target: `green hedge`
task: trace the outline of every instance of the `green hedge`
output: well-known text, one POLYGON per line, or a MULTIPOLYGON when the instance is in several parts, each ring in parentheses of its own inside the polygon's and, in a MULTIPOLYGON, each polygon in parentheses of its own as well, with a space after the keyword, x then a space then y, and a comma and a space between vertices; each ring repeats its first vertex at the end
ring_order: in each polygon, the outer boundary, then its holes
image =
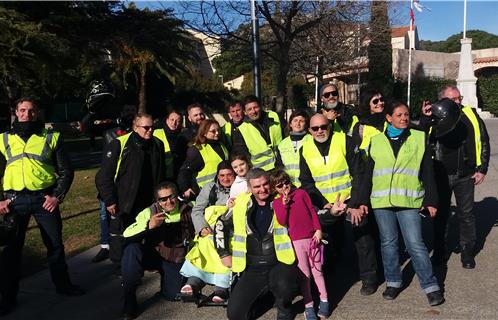
MULTIPOLYGON (((444 79, 433 79, 428 78, 424 79, 417 79, 411 82, 411 98, 410 109, 411 117, 415 119, 419 118, 420 114, 421 105, 424 100, 437 101, 437 94, 440 88, 445 85, 454 85, 457 83, 455 81, 444 79)), ((393 98, 406 102, 407 100, 407 82, 396 81, 394 85, 393 92, 393 98)))
POLYGON ((487 76, 480 76, 478 79, 478 90, 479 106, 485 110, 490 112, 494 114, 494 115, 498 115, 498 74, 494 74, 487 76))

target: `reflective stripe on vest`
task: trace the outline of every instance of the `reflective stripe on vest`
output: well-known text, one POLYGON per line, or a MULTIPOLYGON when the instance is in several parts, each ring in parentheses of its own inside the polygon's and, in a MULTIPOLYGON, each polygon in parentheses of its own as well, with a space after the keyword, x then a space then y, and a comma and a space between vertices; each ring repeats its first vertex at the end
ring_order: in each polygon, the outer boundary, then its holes
POLYGON ((370 147, 370 155, 375 163, 372 178, 372 191, 370 197, 372 208, 402 207, 407 208, 420 208, 424 197, 424 189, 419 177, 420 169, 425 149, 425 133, 415 130, 410 130, 410 134, 399 150, 397 157, 395 157, 390 143, 386 135, 380 134, 372 137, 370 147))
POLYGON ((173 159, 173 155, 164 129, 155 129, 153 133, 153 135, 162 141, 164 145, 165 158, 166 170, 166 179, 170 179, 174 177, 173 159))
POLYGON ((299 179, 300 169, 299 162, 300 158, 299 151, 305 141, 313 138, 307 133, 301 140, 297 142, 297 149, 294 148, 294 144, 290 137, 285 138, 278 146, 279 153, 286 172, 290 177, 293 184, 297 187, 301 186, 299 179))
POLYGON ((333 131, 336 132, 343 132, 349 136, 352 136, 354 126, 360 121, 356 115, 353 115, 351 124, 348 130, 348 132, 344 132, 342 128, 339 124, 338 121, 334 121, 333 126, 333 131))
POLYGON ((33 134, 26 142, 16 134, 10 134, 6 132, 2 134, 2 142, 0 146, 0 151, 4 156, 6 160, 6 166, 3 178, 3 189, 18 191, 25 189, 34 191, 45 189, 53 185, 56 181, 55 168, 52 162, 52 153, 56 146, 60 136, 60 132, 54 132, 43 129, 41 134, 33 134))
MULTIPOLYGON (((233 213, 234 235, 232 239, 232 268, 233 272, 241 272, 245 270, 246 264, 246 256, 247 250, 246 246, 247 232, 247 222, 246 224, 248 206, 252 205, 251 200, 251 193, 238 195, 235 206, 233 208, 233 213)), ((288 265, 295 263, 295 255, 291 240, 288 234, 287 229, 279 224, 276 218, 275 214, 273 214, 273 238, 277 260, 288 265)))
POLYGON ((261 134, 258 129, 248 122, 244 122, 237 128, 241 133, 249 152, 251 155, 251 159, 252 165, 256 168, 261 168, 265 170, 272 170, 275 166, 275 156, 274 151, 282 140, 282 136, 280 124, 280 121, 277 114, 273 111, 269 111, 267 116, 273 120, 274 124, 269 127, 269 132, 271 144, 269 146, 261 134))
POLYGON ((330 203, 334 203, 339 193, 341 193, 341 197, 347 196, 349 198, 351 191, 351 178, 346 158, 346 135, 341 132, 333 132, 332 138, 330 144, 328 158, 326 162, 315 144, 314 140, 310 139, 303 144, 303 157, 307 164, 314 180, 316 187, 327 200, 330 203))
POLYGON ((473 127, 474 131, 474 137, 476 161, 476 165, 477 167, 481 166, 482 163, 481 156, 482 149, 481 136, 480 128, 478 120, 472 109, 472 107, 464 107, 463 106, 462 111, 467 117, 470 121, 473 127))
POLYGON ((221 144, 219 145, 222 147, 224 158, 222 159, 216 151, 210 145, 206 143, 199 146, 195 145, 195 146, 199 151, 202 157, 204 164, 204 166, 201 171, 198 172, 196 176, 196 181, 200 189, 208 182, 214 181, 216 174, 217 167, 219 163, 228 158, 228 152, 226 148, 221 144))

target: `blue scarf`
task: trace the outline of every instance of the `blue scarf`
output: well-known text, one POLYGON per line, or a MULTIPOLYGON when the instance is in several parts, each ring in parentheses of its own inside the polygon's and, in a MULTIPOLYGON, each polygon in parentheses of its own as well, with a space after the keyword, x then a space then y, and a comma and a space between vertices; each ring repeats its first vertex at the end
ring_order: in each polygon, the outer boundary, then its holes
POLYGON ((387 134, 389 138, 396 138, 400 136, 404 131, 404 129, 399 129, 394 127, 390 124, 388 124, 387 129, 387 134))

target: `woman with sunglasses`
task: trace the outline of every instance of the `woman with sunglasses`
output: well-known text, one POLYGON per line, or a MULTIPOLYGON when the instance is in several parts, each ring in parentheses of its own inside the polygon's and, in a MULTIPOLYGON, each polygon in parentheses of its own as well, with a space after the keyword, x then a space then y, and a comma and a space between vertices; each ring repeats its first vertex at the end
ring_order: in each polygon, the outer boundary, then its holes
POLYGON ((320 300, 318 316, 322 318, 327 318, 330 314, 327 291, 326 290, 324 277, 322 271, 322 235, 320 223, 316 212, 312 205, 311 200, 307 192, 292 185, 289 174, 282 170, 275 170, 270 177, 270 184, 273 190, 277 192, 278 196, 273 202, 273 206, 278 222, 283 226, 287 226, 290 238, 291 238, 298 262, 298 266, 301 271, 301 290, 304 298, 305 308, 305 319, 310 320, 317 320, 313 305, 314 305, 311 293, 311 274, 320 293, 320 300))
POLYGON ((381 243, 381 250, 386 286, 383 296, 385 300, 394 300, 402 290, 402 275, 399 259, 398 227, 400 229, 421 287, 432 307, 444 303, 444 298, 434 274, 428 252, 422 237, 422 223, 421 216, 429 215, 433 218, 436 214, 438 199, 430 150, 426 148, 426 137, 424 132, 409 128, 410 117, 408 108, 404 103, 395 102, 386 107, 386 119, 388 123, 386 132, 372 137, 370 142, 368 162, 360 185, 359 202, 365 205, 370 202, 379 228, 381 243))
POLYGON ((178 177, 178 184, 183 196, 187 200, 194 200, 202 187, 215 178, 217 165, 221 162, 228 159, 228 152, 221 140, 221 134, 220 127, 217 121, 212 119, 207 119, 202 121, 192 145, 188 149, 186 159, 180 170, 178 177))
POLYGON ((385 101, 383 95, 379 90, 369 90, 363 94, 359 108, 360 114, 360 118, 359 123, 354 126, 352 136, 355 143, 360 149, 365 150, 368 145, 369 145, 371 137, 377 134, 385 131, 387 124, 385 120, 385 111, 384 113, 385 101))
POLYGON ((313 138, 308 134, 309 116, 304 110, 295 110, 291 115, 289 119, 287 129, 289 136, 282 140, 282 142, 278 145, 277 162, 277 166, 283 168, 290 177, 291 181, 295 186, 300 187, 301 184, 299 180, 299 151, 303 143, 308 139, 313 138))

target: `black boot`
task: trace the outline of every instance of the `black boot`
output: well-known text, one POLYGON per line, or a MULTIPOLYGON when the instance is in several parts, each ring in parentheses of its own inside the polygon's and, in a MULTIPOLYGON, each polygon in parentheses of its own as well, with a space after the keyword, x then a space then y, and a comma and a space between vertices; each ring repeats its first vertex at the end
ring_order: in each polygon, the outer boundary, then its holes
POLYGON ((464 245, 463 247, 462 245, 461 257, 462 267, 466 269, 474 269, 476 264, 474 258, 474 250, 473 246, 468 245, 464 245))
POLYGON ((138 315, 138 305, 136 297, 135 290, 128 290, 125 292, 124 299, 124 304, 122 316, 123 320, 128 320, 135 319, 138 315))

